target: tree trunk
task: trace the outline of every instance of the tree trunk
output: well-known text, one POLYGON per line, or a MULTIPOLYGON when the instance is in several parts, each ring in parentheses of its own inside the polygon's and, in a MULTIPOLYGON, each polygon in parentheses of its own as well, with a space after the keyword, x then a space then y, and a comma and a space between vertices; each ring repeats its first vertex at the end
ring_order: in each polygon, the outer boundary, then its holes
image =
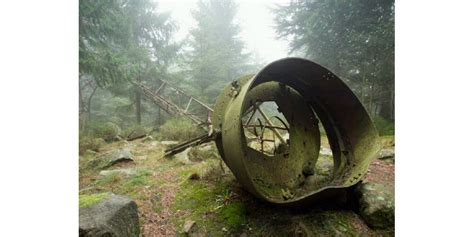
POLYGON ((370 92, 369 97, 369 113, 373 118, 375 114, 374 113, 374 108, 373 103, 374 105, 373 100, 375 91, 374 86, 375 88, 374 82, 372 77, 372 82, 370 83, 369 94, 370 92))
POLYGON ((392 88, 387 88, 386 92, 385 92, 383 97, 381 97, 380 109, 380 113, 379 113, 381 117, 390 121, 393 121, 394 119, 394 92, 392 88))
POLYGON ((394 119, 395 113, 395 97, 394 99, 395 95, 394 90, 393 88, 391 91, 391 101, 390 106, 391 104, 391 110, 390 117, 393 121, 395 118, 394 119))
POLYGON ((161 125, 161 109, 162 108, 158 107, 158 122, 157 120, 158 124, 157 123, 158 127, 161 125))
POLYGON ((141 93, 137 87, 135 94, 135 100, 136 116, 136 121, 139 126, 141 123, 141 93))
POLYGON ((84 106, 85 107, 83 99, 82 91, 82 87, 80 85, 79 88, 79 127, 80 131, 84 131, 86 124, 86 120, 84 116, 85 110, 84 106))
POLYGON ((81 114, 85 111, 84 106, 85 106, 83 100, 82 92, 82 88, 83 87, 79 86, 79 114, 81 114))
POLYGON ((93 90, 88 99, 87 104, 87 106, 88 120, 86 121, 90 122, 91 120, 91 110, 92 98, 94 95, 98 87, 99 86, 95 86, 93 90))

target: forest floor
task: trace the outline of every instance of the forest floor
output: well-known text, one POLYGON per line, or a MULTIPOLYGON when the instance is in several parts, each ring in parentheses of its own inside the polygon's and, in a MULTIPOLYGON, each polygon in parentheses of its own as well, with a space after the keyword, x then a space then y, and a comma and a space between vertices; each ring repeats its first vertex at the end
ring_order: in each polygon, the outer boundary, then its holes
MULTIPOLYGON (((321 236, 394 236, 394 229, 378 230, 369 228, 360 217, 350 207, 330 204, 323 207, 307 208, 300 210, 281 208, 269 205, 260 201, 244 190, 227 167, 221 162, 213 143, 193 149, 189 152, 189 160, 180 155, 170 158, 163 157, 163 151, 166 147, 160 141, 146 139, 129 142, 116 142, 108 144, 101 148, 100 153, 81 156, 79 164, 80 194, 89 194, 107 192, 127 195, 134 199, 138 206, 142 236, 173 236, 182 235, 183 226, 186 221, 194 221, 198 236, 306 236, 310 235, 321 236), (120 163, 108 168, 108 170, 121 169, 134 170, 134 175, 119 174, 101 175, 101 170, 91 166, 91 160, 97 159, 100 154, 123 148, 129 149, 134 157, 134 162, 120 163)), ((375 182, 394 187, 394 161, 375 159, 371 165, 363 181, 375 182)), ((394 137, 381 137, 385 147, 394 147, 394 137)))

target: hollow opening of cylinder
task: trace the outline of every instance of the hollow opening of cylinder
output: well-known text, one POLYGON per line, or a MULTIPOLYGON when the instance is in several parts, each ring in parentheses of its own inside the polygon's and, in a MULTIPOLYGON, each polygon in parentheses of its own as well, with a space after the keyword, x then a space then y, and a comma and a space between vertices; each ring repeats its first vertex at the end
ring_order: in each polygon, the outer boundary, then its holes
POLYGON ((258 85, 249 90, 245 100, 241 116, 242 129, 245 141, 246 158, 244 159, 249 175, 259 192, 271 200, 286 201, 308 195, 313 192, 330 184, 333 178, 334 162, 330 145, 324 129, 314 109, 300 93, 291 87, 274 81, 270 81, 258 85))
MULTIPOLYGON (((307 176, 304 183, 303 188, 308 190, 305 192, 311 191, 311 189, 319 188, 330 182, 334 177, 334 161, 333 152, 331 148, 327 134, 325 129, 321 122, 318 123, 318 128, 320 132, 320 146, 317 161, 314 166, 314 174, 307 176)), ((317 113, 314 113, 316 116, 317 118, 317 113)))
POLYGON ((286 118, 279 108, 278 104, 274 101, 256 101, 242 117, 242 124, 247 146, 250 148, 268 156, 275 156, 275 155, 288 153, 290 142, 290 127, 286 118))

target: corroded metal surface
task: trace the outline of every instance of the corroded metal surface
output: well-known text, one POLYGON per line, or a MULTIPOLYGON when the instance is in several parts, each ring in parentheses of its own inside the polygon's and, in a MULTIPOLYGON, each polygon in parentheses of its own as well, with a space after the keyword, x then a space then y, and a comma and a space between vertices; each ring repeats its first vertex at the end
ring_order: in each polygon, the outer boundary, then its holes
POLYGON ((234 82, 224 89, 216 102, 212 119, 213 133, 220 155, 239 181, 249 192, 268 202, 284 205, 295 205, 313 201, 340 191, 357 183, 366 172, 370 163, 380 148, 377 132, 368 114, 358 99, 342 80, 328 70, 313 62, 297 58, 286 58, 269 64, 255 76, 246 76, 234 82), (331 175, 321 179, 315 170, 318 160, 321 140, 319 123, 324 127, 332 152, 333 165, 331 175), (277 105, 278 111, 284 116, 267 116, 260 108, 260 104, 271 101, 277 105), (268 143, 273 144, 272 150, 266 151, 268 143), (255 113, 261 113, 260 118, 253 118, 255 113))

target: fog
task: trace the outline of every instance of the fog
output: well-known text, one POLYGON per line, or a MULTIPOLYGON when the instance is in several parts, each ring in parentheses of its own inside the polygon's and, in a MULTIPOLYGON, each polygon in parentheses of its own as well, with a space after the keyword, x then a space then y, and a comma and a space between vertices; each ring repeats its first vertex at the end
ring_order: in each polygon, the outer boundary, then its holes
MULTIPOLYGON (((197 236, 295 236, 312 236, 314 232, 338 237, 342 232, 329 225, 327 229, 294 229, 294 223, 310 227, 318 220, 333 222, 331 217, 314 214, 275 213, 266 206, 252 201, 252 193, 270 202, 291 205, 309 200, 309 195, 318 195, 319 190, 361 180, 368 160, 376 153, 378 134, 384 137, 385 158, 394 158, 394 1, 332 0, 241 1, 237 0, 119 0, 110 1, 80 0, 79 7, 79 156, 86 157, 80 160, 80 193, 95 196, 98 190, 130 195, 138 200, 141 236, 173 236, 190 233, 193 225, 197 236), (107 162, 109 155, 133 161, 121 164, 107 162), (125 173, 108 176, 110 166, 121 167, 120 172, 129 168, 125 173), (254 76, 269 64, 261 80, 254 76), (237 191, 237 187, 254 189, 257 193, 237 191), (231 164, 243 164, 248 170, 237 168, 231 164), (288 59, 272 63, 285 57, 298 57, 303 59, 288 59)), ((393 162, 385 164, 378 177, 388 186, 393 185, 393 162)), ((365 226, 362 231, 342 233, 357 236, 381 235, 365 226)), ((387 222, 389 236, 393 222, 387 222)), ((359 219, 349 223, 362 223, 359 219)))
MULTIPOLYGON (((240 37, 245 43, 245 50, 253 54, 254 57, 262 63, 268 63, 277 59, 288 56, 289 48, 288 41, 284 40, 276 40, 276 33, 274 28, 275 24, 273 19, 275 15, 270 11, 277 4, 286 4, 290 1, 285 1, 257 0, 253 1, 249 0, 240 1, 236 1, 238 5, 238 12, 236 16, 237 23, 241 28, 240 37)), ((197 0, 157 0, 158 11, 163 12, 169 12, 172 18, 177 24, 179 28, 175 35, 175 40, 184 40, 189 34, 189 30, 196 26, 196 22, 191 15, 191 10, 196 8, 196 4, 197 0)))
POLYGON ((126 0, 108 1, 80 0, 79 30, 80 108, 81 128, 85 134, 107 123, 111 123, 123 129, 142 126, 156 130, 174 117, 161 102, 157 103, 152 98, 162 98, 184 110, 188 107, 183 98, 175 97, 176 93, 167 90, 173 87, 187 98, 192 97, 211 108, 225 87, 246 75, 254 75, 267 64, 279 59, 291 56, 308 59, 332 71, 348 85, 376 122, 381 133, 393 134, 394 107, 394 1, 335 1, 329 0, 305 1, 195 0, 126 0), (144 94, 138 86, 145 86, 156 91, 156 95, 144 94), (166 90, 158 91, 165 84, 169 85, 166 90))

